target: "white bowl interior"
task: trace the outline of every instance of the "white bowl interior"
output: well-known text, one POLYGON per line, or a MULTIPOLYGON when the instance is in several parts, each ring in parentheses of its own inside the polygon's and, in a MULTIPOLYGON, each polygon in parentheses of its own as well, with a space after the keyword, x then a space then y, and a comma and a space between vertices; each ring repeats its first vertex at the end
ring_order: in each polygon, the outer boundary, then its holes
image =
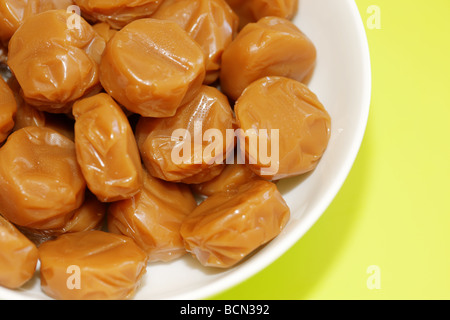
MULTIPOLYGON (((335 196, 345 180, 357 155, 366 127, 370 102, 371 80, 370 60, 365 31, 355 2, 351 0, 300 0, 300 10, 294 21, 300 28, 314 43, 318 52, 317 67, 309 86, 317 95, 332 117, 332 134, 327 151, 315 171, 304 176, 285 180, 279 183, 279 188, 291 209, 291 220, 279 236, 236 267, 228 270, 217 270, 202 267, 190 254, 174 262, 148 265, 147 273, 142 286, 136 294, 135 299, 203 299, 227 289, 250 277, 271 263, 297 242, 324 212, 335 196)), ((41 292, 39 279, 37 275, 20 290, 10 290, 0 287, 0 299, 49 299, 41 292)))

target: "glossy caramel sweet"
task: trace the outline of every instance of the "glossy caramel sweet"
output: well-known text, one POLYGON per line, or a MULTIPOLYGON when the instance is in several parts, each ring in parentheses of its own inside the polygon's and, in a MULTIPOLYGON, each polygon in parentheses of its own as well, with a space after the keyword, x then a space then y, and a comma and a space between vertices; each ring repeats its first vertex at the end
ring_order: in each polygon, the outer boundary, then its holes
POLYGON ((0 41, 6 43, 28 17, 50 10, 59 9, 66 9, 73 4, 72 0, 0 0, 0 41))
POLYGON ((252 252, 278 235, 287 223, 290 216, 290 211, 274 183, 263 180, 255 180, 228 192, 217 193, 204 200, 183 222, 181 228, 181 234, 185 242, 186 249, 204 266, 223 268, 228 268, 237 264, 252 252))
POLYGON ((84 17, 90 21, 95 22, 99 21, 108 23, 112 27, 119 30, 132 21, 149 17, 158 7, 164 0, 135 0, 131 1, 127 0, 73 0, 80 7, 84 17))
POLYGON ((331 118, 315 94, 305 85, 297 81, 282 77, 265 77, 251 84, 244 92, 235 104, 236 119, 240 128, 245 132, 252 129, 258 131, 262 129, 266 130, 269 137, 265 143, 269 151, 278 155, 272 155, 273 163, 263 163, 261 154, 251 149, 249 141, 242 145, 250 167, 255 173, 267 179, 277 180, 309 172, 315 168, 325 151, 329 141, 331 130, 331 118), (278 139, 272 134, 272 130, 278 130, 278 139), (274 163, 278 159, 278 163, 274 163))
POLYGON ((12 224, 0 215, 0 286, 6 287, 11 289, 15 289, 19 288, 33 277, 38 260, 38 251, 35 245, 27 238, 12 224))
POLYGON ((142 183, 142 166, 140 156, 135 137, 129 122, 123 111, 111 97, 103 92, 94 96, 77 101, 73 107, 73 114, 75 118, 75 142, 77 159, 87 183, 89 190, 96 195, 98 199, 104 202, 110 202, 130 198, 138 192, 142 183))
POLYGON ((13 129, 15 124, 15 117, 17 110, 17 103, 13 92, 6 82, 0 77, 0 143, 6 140, 6 139, 9 134, 13 129))
POLYGON ((95 31, 107 42, 114 36, 117 31, 116 29, 111 28, 111 26, 105 22, 100 22, 93 25, 92 26, 95 31))
POLYGON ((256 23, 251 23, 245 26, 234 40, 225 50, 222 56, 222 65, 220 77, 222 91, 233 100, 237 100, 245 88, 253 82, 265 76, 281 76, 294 79, 298 81, 305 81, 314 69, 316 58, 316 50, 314 44, 291 22, 285 19, 276 17, 266 17, 261 19, 256 23))
POLYGON ((226 0, 230 6, 237 14, 239 18, 239 28, 241 29, 249 23, 255 22, 264 17, 273 16, 288 19, 292 19, 295 15, 297 13, 299 0, 226 0))
POLYGON ((152 18, 170 20, 180 25, 196 42, 200 44, 206 55, 206 75, 204 83, 209 85, 218 79, 221 62, 221 57, 224 50, 231 42, 237 33, 238 23, 238 17, 231 9, 225 0, 165 0, 155 13, 152 16, 152 18))
POLYGON ((2 215, 13 223, 21 226, 38 229, 59 228, 63 227, 74 211, 83 203, 86 184, 76 159, 74 142, 52 129, 36 127, 26 127, 12 133, 6 142, 0 149, 0 205, 2 215))
POLYGON ((108 210, 108 231, 116 233, 123 234, 130 237, 148 254, 149 262, 160 261, 167 262, 178 258, 186 253, 179 229, 185 217, 193 211, 197 205, 196 201, 191 191, 186 185, 168 182, 157 179, 146 173, 143 187, 139 193, 131 199, 119 201, 111 204, 108 210))
POLYGON ((152 19, 140 19, 129 24, 114 35, 107 44, 100 66, 100 77, 102 85, 108 93, 128 110, 146 117, 168 117, 173 116, 181 105, 191 100, 197 93, 205 77, 205 57, 202 49, 180 26, 171 21, 152 19))
POLYGON ((207 196, 211 196, 217 193, 222 192, 230 191, 236 189, 240 186, 253 180, 259 179, 259 176, 254 173, 248 166, 244 164, 233 163, 231 164, 227 164, 222 172, 216 177, 211 180, 205 182, 200 184, 192 184, 191 187, 194 192, 200 195, 207 196))
POLYGON ((24 99, 30 104, 43 111, 55 113, 69 113, 73 102, 95 90, 99 90, 98 64, 106 43, 84 19, 80 18, 80 28, 69 28, 67 21, 72 15, 63 10, 51 10, 27 18, 22 25, 12 37, 9 43, 8 64, 20 85, 24 99))
POLYGON ((94 230, 64 234, 54 240, 48 241, 41 245, 39 249, 41 288, 50 297, 61 300, 122 300, 132 298, 140 284, 142 277, 146 272, 147 257, 144 251, 138 247, 132 239, 121 235, 94 230))
POLYGON ((173 117, 163 118, 140 118, 136 128, 136 137, 143 161, 148 171, 154 176, 167 181, 179 182, 200 183, 211 179, 218 175, 221 170, 211 170, 212 167, 221 166, 227 154, 234 146, 234 140, 226 141, 226 131, 233 128, 233 114, 227 98, 215 88, 208 86, 202 86, 201 90, 194 99, 181 107, 173 117), (213 137, 208 137, 206 133, 213 130, 222 137, 222 141, 218 140, 211 141, 213 137), (205 174, 205 170, 213 175, 205 174), (190 179, 197 175, 196 179, 190 179))
POLYGON ((100 201, 90 192, 87 190, 84 201, 80 208, 76 209, 71 215, 68 221, 65 223, 63 227, 55 229, 36 229, 24 227, 18 227, 21 232, 29 239, 38 246, 47 241, 52 240, 61 235, 66 233, 70 233, 94 230, 100 230, 103 226, 107 208, 107 204, 100 201))

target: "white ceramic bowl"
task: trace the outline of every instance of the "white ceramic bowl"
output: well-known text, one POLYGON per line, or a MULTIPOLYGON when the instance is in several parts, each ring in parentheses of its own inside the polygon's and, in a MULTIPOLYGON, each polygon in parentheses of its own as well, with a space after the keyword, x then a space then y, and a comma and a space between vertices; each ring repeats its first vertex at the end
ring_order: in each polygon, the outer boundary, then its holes
MULTIPOLYGON (((204 299, 231 287, 250 277, 270 264, 296 243, 324 212, 343 184, 352 166, 360 147, 365 130, 369 111, 371 88, 371 78, 370 59, 364 26, 354 0, 300 0, 300 10, 295 22, 300 28, 315 44, 318 52, 317 67, 309 86, 318 96, 332 117, 332 133, 328 148, 320 163, 314 172, 303 177, 289 179, 281 182, 279 187, 291 209, 291 220, 279 236, 236 267, 229 270, 216 270, 203 267, 189 255, 179 260, 166 264, 149 264, 143 285, 134 297, 138 299, 204 299)), ((0 299, 49 299, 41 291, 38 275, 19 290, 10 290, 0 287, 0 299)))

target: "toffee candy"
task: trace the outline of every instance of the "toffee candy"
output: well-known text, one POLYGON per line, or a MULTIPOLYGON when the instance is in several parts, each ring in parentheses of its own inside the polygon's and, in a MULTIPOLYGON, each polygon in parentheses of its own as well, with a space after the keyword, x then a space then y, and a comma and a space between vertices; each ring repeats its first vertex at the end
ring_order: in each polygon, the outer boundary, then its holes
POLYGON ((226 131, 233 128, 233 114, 227 98, 215 88, 207 86, 203 86, 195 98, 181 107, 173 117, 156 119, 152 118, 140 118, 136 128, 136 137, 143 161, 148 171, 154 176, 167 181, 179 182, 200 183, 211 179, 219 174, 223 168, 222 164, 229 150, 234 149, 234 140, 226 142, 226 131), (205 134, 209 129, 217 130, 223 138, 222 144, 217 139, 218 148, 209 148, 210 144, 209 139, 205 134))
POLYGON ((0 205, 2 215, 13 223, 21 226, 39 229, 58 228, 62 227, 71 216, 73 211, 80 207, 83 202, 86 184, 76 159, 75 144, 68 138, 49 128, 31 127, 26 127, 12 133, 6 142, 0 149, 0 205))
POLYGON ((265 76, 281 76, 294 79, 298 81, 304 81, 314 69, 316 58, 316 49, 312 42, 291 22, 283 18, 271 17, 261 18, 257 23, 251 23, 245 26, 234 40, 225 50, 222 56, 222 65, 220 77, 222 91, 233 100, 237 100, 245 88, 253 82, 265 76))
POLYGON ((100 21, 107 23, 116 29, 120 29, 132 21, 148 17, 153 13, 164 0, 135 0, 131 1, 127 0, 74 0, 76 4, 80 7, 86 19, 93 22, 100 21))
POLYGON ((188 214, 194 210, 197 205, 195 198, 189 189, 186 185, 162 181, 146 173, 143 187, 140 192, 131 199, 119 201, 111 204, 108 210, 108 230, 115 233, 122 234, 133 238, 138 245, 148 254, 149 262, 160 261, 167 262, 175 259, 185 254, 186 252, 179 230, 182 222, 188 214))
POLYGON ((298 0, 226 0, 232 9, 238 14, 240 23, 239 26, 240 29, 249 23, 255 22, 264 17, 269 16, 274 16, 287 19, 292 19, 296 14, 298 7, 298 0))
POLYGON ((180 231, 185 243, 187 251, 197 258, 200 263, 205 266, 224 268, 232 267, 262 245, 270 241, 280 233, 289 220, 290 211, 274 183, 262 180, 256 180, 243 185, 238 188, 228 192, 223 192, 212 195, 202 202, 183 222, 180 231))
POLYGON ((132 239, 121 235, 95 230, 65 234, 56 239, 44 243, 39 248, 41 287, 46 294, 53 298, 61 300, 122 300, 132 298, 140 284, 141 277, 146 273, 147 255, 136 245, 132 239))
POLYGON ((15 123, 14 119, 17 111, 17 103, 13 92, 4 80, 0 76, 0 143, 6 140, 7 137, 14 127, 15 123))
POLYGON ((87 183, 89 190, 96 195, 98 199, 104 202, 110 202, 130 198, 138 192, 142 183, 142 165, 134 134, 127 118, 122 110, 109 95, 102 93, 92 97, 83 99, 75 103, 73 107, 73 114, 75 118, 75 142, 77 159, 87 183))
POLYGON ((20 288, 24 284, 31 279, 34 274, 38 260, 38 251, 35 245, 27 238, 12 224, 0 215, 0 285, 12 289, 20 288))
POLYGON ((180 26, 171 21, 152 19, 140 19, 129 24, 115 34, 107 44, 100 66, 100 80, 106 91, 129 111, 145 117, 168 117, 173 116, 181 105, 191 100, 197 93, 201 86, 205 76, 205 57, 202 49, 180 26))
POLYGON ((71 14, 63 10, 50 10, 28 18, 12 37, 9 44, 8 63, 21 87, 23 96, 26 101, 40 110, 55 113, 69 113, 73 102, 95 90, 99 90, 98 65, 100 58, 105 47, 105 40, 97 34, 87 22, 80 18, 80 28, 69 28, 67 22, 71 14))
POLYGON ((238 18, 228 5, 225 0, 165 0, 151 18, 160 19, 173 21, 179 25, 201 46, 205 53, 206 57, 206 75, 204 83, 209 85, 218 79, 221 62, 221 57, 224 50, 231 42, 237 33, 238 22, 238 18))
POLYGON ((314 169, 324 153, 329 141, 331 130, 331 121, 329 115, 315 94, 308 89, 304 84, 291 79, 280 77, 265 77, 251 84, 244 92, 235 104, 235 111, 238 125, 243 131, 265 129, 268 135, 267 145, 274 146, 274 150, 269 150, 272 154, 273 163, 263 163, 261 155, 255 150, 250 147, 250 143, 241 144, 241 148, 245 144, 245 152, 249 167, 257 174, 267 179, 277 180, 305 173, 314 169), (278 141, 272 141, 271 130, 278 130, 278 141), (272 153, 277 153, 275 158, 272 153))
POLYGON ((73 4, 72 0, 2 0, 0 3, 0 41, 7 42, 28 17, 50 10, 59 9, 66 9, 73 4))

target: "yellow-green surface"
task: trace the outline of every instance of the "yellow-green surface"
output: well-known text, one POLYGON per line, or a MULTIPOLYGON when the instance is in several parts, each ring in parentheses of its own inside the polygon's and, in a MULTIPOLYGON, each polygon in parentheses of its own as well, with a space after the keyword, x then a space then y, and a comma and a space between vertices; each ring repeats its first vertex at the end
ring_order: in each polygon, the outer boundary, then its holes
POLYGON ((243 283, 212 298, 222 299, 450 299, 450 0, 421 1, 417 0, 356 0, 366 28, 371 54, 373 81, 373 91, 369 122, 363 144, 354 166, 343 187, 328 209, 308 233, 276 262, 243 283), (373 22, 367 10, 372 4, 380 7, 381 29, 370 29, 366 21, 373 22), (378 274, 380 289, 372 287, 373 281, 378 274), (367 273, 369 266, 376 266, 379 273, 367 273))

